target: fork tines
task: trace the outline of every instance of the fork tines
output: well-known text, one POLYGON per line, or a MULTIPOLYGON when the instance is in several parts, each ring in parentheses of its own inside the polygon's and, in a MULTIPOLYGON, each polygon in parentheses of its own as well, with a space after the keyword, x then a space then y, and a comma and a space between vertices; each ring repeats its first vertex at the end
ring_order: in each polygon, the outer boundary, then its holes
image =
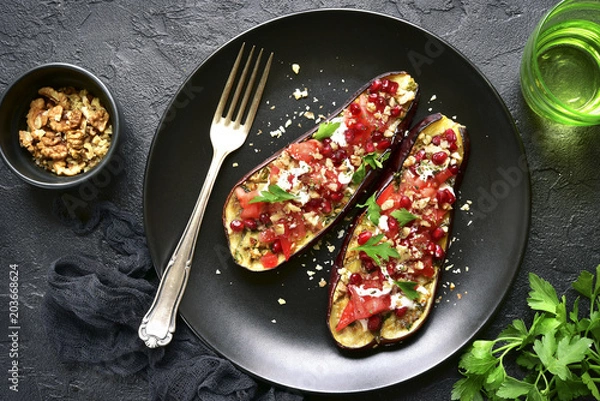
POLYGON ((219 122, 223 115, 225 107, 228 103, 228 109, 224 123, 228 124, 232 121, 232 117, 236 111, 234 123, 236 128, 241 125, 249 128, 253 121, 266 83, 273 57, 273 53, 271 53, 265 64, 263 73, 256 87, 256 91, 249 109, 246 114, 245 120, 243 119, 244 113, 252 92, 263 54, 263 49, 261 48, 256 58, 252 72, 246 86, 246 80, 251 63, 255 50, 255 46, 252 46, 242 71, 241 72, 232 99, 229 99, 229 95, 234 85, 245 47, 243 42, 226 83, 220 100, 215 113, 213 122, 219 122), (245 91, 240 103, 238 101, 243 90, 245 86, 245 91))

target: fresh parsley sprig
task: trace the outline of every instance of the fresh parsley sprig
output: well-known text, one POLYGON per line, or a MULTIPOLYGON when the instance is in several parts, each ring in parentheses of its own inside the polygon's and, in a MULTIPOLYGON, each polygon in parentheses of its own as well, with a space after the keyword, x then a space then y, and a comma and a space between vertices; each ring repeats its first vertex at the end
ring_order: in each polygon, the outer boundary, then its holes
POLYGON ((284 190, 279 186, 274 184, 268 186, 268 191, 260 191, 258 195, 252 198, 249 202, 250 203, 266 202, 267 203, 274 203, 297 199, 297 196, 289 193, 284 190))
POLYGON ((413 301, 419 298, 419 293, 415 288, 417 285, 417 283, 413 281, 394 281, 394 282, 406 296, 407 297, 413 301))
POLYGON ((354 250, 363 251, 377 263, 377 265, 381 266, 382 262, 387 262, 390 257, 398 258, 400 256, 397 250, 390 243, 385 241, 381 242, 385 234, 380 234, 370 238, 367 242, 362 245, 353 248, 354 250))
POLYGON ((331 137, 339 127, 342 124, 339 122, 324 122, 319 125, 317 131, 312 136, 314 139, 321 140, 331 137))
POLYGON ((411 213, 406 209, 404 208, 400 208, 402 209, 397 209, 391 212, 390 215, 397 220, 400 226, 404 226, 412 221, 417 219, 419 217, 411 213))
POLYGON ((374 193, 366 200, 364 204, 358 204, 357 206, 362 208, 366 207, 367 218, 374 224, 378 226, 381 215, 381 208, 376 200, 376 194, 374 193))
POLYGON ((364 180, 366 173, 366 166, 369 165, 372 169, 383 168, 383 163, 390 157, 391 153, 387 152, 381 155, 375 152, 373 152, 363 156, 363 161, 360 165, 355 171, 352 177, 352 183, 357 184, 364 180))
POLYGON ((531 272, 529 276, 531 290, 527 300, 529 307, 536 312, 529 327, 522 319, 515 319, 495 340, 476 340, 462 356, 459 365, 459 370, 464 377, 455 383, 452 392, 452 400, 468 401, 475 400, 519 400, 534 401, 571 400, 582 397, 591 397, 600 400, 600 323, 600 265, 597 265, 595 275, 587 271, 582 272, 572 286, 579 294, 569 311, 565 295, 559 298, 552 285, 531 272), (588 316, 580 318, 579 304, 583 298, 589 301, 588 316), (523 370, 521 377, 516 377, 513 362, 523 370))

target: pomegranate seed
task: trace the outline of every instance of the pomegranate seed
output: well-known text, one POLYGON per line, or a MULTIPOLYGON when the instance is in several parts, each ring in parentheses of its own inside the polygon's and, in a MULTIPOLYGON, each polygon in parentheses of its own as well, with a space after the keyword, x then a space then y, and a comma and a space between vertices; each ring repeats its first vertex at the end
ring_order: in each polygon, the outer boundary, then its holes
POLYGON ((445 190, 439 190, 436 194, 436 200, 437 198, 438 205, 443 205, 441 204, 447 203, 447 191, 445 190))
POLYGON ((243 230, 244 228, 244 223, 240 220, 236 220, 238 219, 231 221, 230 226, 231 229, 235 232, 239 232, 243 230))
POLYGON ((372 233, 369 231, 364 231, 360 233, 357 238, 357 241, 359 245, 363 245, 372 237, 372 233))
POLYGON ((420 149, 415 155, 415 158, 417 162, 419 162, 423 160, 425 158, 426 154, 425 150, 424 149, 420 149))
POLYGON ((320 151, 320 152, 323 156, 328 157, 332 155, 333 151, 330 144, 324 144, 323 148, 320 151))
POLYGON ((384 97, 380 96, 379 96, 375 102, 374 102, 378 111, 383 111, 387 105, 388 103, 386 99, 384 97))
POLYGON ((456 142, 457 138, 456 134, 453 129, 449 128, 444 132, 444 136, 448 142, 452 143, 456 142))
POLYGON ((256 230, 258 226, 258 222, 256 220, 252 219, 245 219, 243 222, 244 226, 250 230, 256 230))
POLYGON ((445 253, 443 249, 440 245, 436 245, 434 250, 433 255, 435 259, 440 260, 444 258, 445 257, 445 253))
POLYGON ((456 152, 454 151, 458 150, 458 145, 454 142, 455 143, 450 143, 448 149, 452 152, 456 152))
POLYGON ((327 214, 331 213, 332 209, 331 204, 327 199, 323 199, 319 208, 319 209, 322 213, 327 214))
POLYGON ((450 190, 446 189, 445 192, 446 192, 446 196, 447 202, 448 204, 452 204, 456 201, 456 197, 455 196, 450 190))
POLYGON ((376 92, 380 90, 381 90, 382 83, 380 79, 375 79, 371 84, 369 88, 370 91, 372 92, 376 92))
POLYGON ((368 102, 373 103, 375 103, 377 100, 379 96, 376 92, 372 93, 371 93, 367 96, 368 102))
POLYGON ((456 164, 452 164, 448 166, 448 169, 453 175, 457 175, 459 172, 459 166, 456 164))
POLYGON ((388 92, 390 88, 390 84, 391 84, 390 80, 386 79, 383 79, 381 83, 381 91, 386 92, 388 92))
POLYGON ((375 151, 375 145, 371 142, 367 142, 365 146, 365 149, 367 153, 371 153, 375 151))
POLYGON ((372 261, 372 260, 365 251, 360 251, 359 254, 359 259, 363 262, 368 261, 372 261))
POLYGON ((394 218, 388 218, 387 222, 388 226, 390 232, 394 232, 397 231, 398 227, 398 221, 394 218))
POLYGON ((377 143, 376 148, 379 150, 384 150, 390 147, 391 145, 391 140, 386 138, 377 143))
POLYGON ((365 270, 368 272, 372 272, 376 270, 377 268, 377 264, 376 266, 375 262, 371 259, 362 263, 364 263, 365 270))
POLYGON ((277 239, 272 243, 271 248, 272 252, 276 254, 281 253, 283 249, 282 246, 281 240, 279 239, 277 239))
POLYGON ((432 155, 432 159, 433 163, 437 165, 441 165, 447 160, 448 156, 445 152, 441 151, 439 152, 437 152, 432 155))
POLYGON ((382 319, 380 315, 372 315, 368 320, 367 324, 367 328, 371 331, 378 331, 380 328, 382 324, 382 319))
POLYGON ((436 245, 435 243, 430 241, 430 242, 427 243, 427 247, 426 247, 428 252, 433 255, 435 251, 437 243, 436 245))
POLYGON ((408 210, 412 205, 412 202, 408 196, 404 195, 403 195, 400 200, 400 207, 408 210))
POLYGON ((399 85, 398 83, 394 81, 390 81, 390 84, 388 89, 388 93, 395 95, 397 92, 399 85))
POLYGON ((333 160, 334 165, 338 166, 342 164, 344 160, 348 157, 347 152, 343 149, 339 149, 335 151, 334 151, 332 155, 331 156, 332 162, 333 160))
POLYGON ((374 131, 372 134, 372 138, 373 142, 378 142, 383 139, 383 133, 379 131, 374 131))
POLYGON ((271 224, 270 215, 269 213, 261 213, 259 217, 259 221, 264 224, 267 225, 271 224))
POLYGON ((435 146, 439 146, 441 143, 441 139, 442 139, 440 135, 437 135, 432 138, 431 143, 435 145, 435 146))
POLYGON ((356 122, 353 126, 353 127, 356 131, 356 134, 359 135, 362 131, 366 131, 367 127, 364 123, 360 122, 356 122))
POLYGON ((456 198, 454 194, 449 190, 448 189, 444 189, 437 192, 436 197, 437 200, 439 205, 441 205, 445 203, 449 204, 453 204, 456 200, 456 198))
POLYGON ((359 104, 357 103, 352 103, 349 108, 352 115, 355 116, 356 116, 360 114, 362 110, 359 104))
POLYGON ((432 231, 431 236, 433 240, 438 241, 444 237, 445 236, 445 232, 441 227, 437 227, 432 231))
POLYGON ((393 107, 392 108, 390 111, 390 115, 394 117, 395 117, 399 116, 402 112, 403 110, 402 106, 397 105, 393 107))
POLYGON ((396 317, 401 318, 407 313, 408 309, 408 307, 407 306, 403 306, 396 309, 395 312, 396 317))
POLYGON ((340 201, 344 198, 344 194, 341 192, 334 192, 330 194, 330 199, 335 202, 339 202, 340 201))
POLYGON ((350 275, 349 280, 349 284, 356 285, 360 285, 362 282, 362 276, 358 273, 354 273, 350 275))
POLYGON ((354 141, 355 135, 355 130, 352 128, 350 128, 344 132, 345 140, 346 138, 347 143, 351 143, 354 141))

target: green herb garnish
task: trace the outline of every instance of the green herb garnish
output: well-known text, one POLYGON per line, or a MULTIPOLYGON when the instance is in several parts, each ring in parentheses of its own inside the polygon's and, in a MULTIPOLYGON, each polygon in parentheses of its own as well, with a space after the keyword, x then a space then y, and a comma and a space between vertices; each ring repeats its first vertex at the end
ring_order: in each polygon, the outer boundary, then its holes
POLYGON ((418 299, 419 297, 419 293, 415 289, 417 283, 412 281, 394 281, 394 282, 409 299, 414 300, 418 299))
POLYGON ((370 238, 365 244, 353 248, 353 250, 363 251, 377 263, 377 265, 381 266, 382 261, 387 262, 391 256, 397 258, 400 256, 398 252, 390 243, 386 242, 380 242, 383 238, 385 234, 380 234, 370 238))
POLYGON ((261 202, 274 203, 281 202, 289 200, 293 200, 297 198, 296 196, 289 193, 284 190, 276 184, 269 185, 269 186, 267 191, 260 191, 259 194, 250 200, 249 203, 256 203, 261 202))
POLYGON ((361 207, 367 207, 367 216, 370 221, 377 226, 379 222, 381 215, 381 208, 376 201, 376 194, 371 195, 364 204, 359 204, 356 206, 361 207))
POLYGON ((565 295, 559 299, 553 286, 533 273, 529 273, 530 292, 527 301, 530 308, 536 312, 529 328, 523 320, 517 318, 493 340, 476 340, 463 355, 459 363, 460 372, 465 377, 454 383, 451 400, 534 400, 539 401, 580 399, 585 396, 600 400, 598 385, 600 381, 600 279, 600 264, 596 268, 596 276, 588 271, 583 271, 571 286, 580 294, 569 312, 565 295), (589 300, 589 315, 579 318, 579 303, 581 299, 589 300), (524 370, 521 378, 514 376, 519 371, 511 364, 515 363, 524 370))
POLYGON ((331 137, 341 124, 340 122, 324 122, 319 125, 317 132, 315 132, 312 136, 314 139, 321 140, 331 137))
POLYGON ((352 181, 355 185, 363 181, 366 175, 366 166, 368 165, 374 169, 383 167, 383 163, 390 157, 390 152, 385 153, 381 156, 375 152, 373 152, 368 154, 363 157, 363 161, 353 174, 352 181))
POLYGON ((414 215, 404 208, 400 208, 402 209, 398 209, 391 212, 390 215, 397 220, 400 225, 400 226, 404 226, 410 222, 418 218, 414 215))

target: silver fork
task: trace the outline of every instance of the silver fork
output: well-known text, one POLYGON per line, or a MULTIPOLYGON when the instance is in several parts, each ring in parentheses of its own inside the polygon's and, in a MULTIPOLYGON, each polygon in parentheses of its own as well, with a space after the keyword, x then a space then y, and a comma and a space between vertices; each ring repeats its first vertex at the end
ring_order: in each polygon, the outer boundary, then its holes
POLYGON ((213 155, 207 175, 193 210, 182 235, 166 267, 153 302, 143 319, 138 331, 139 336, 149 348, 167 345, 171 340, 175 329, 177 313, 188 279, 198 235, 207 203, 218 173, 226 156, 243 145, 253 123, 266 82, 273 57, 273 52, 268 58, 245 119, 243 120, 246 107, 250 98, 264 49, 260 50, 241 101, 238 105, 255 50, 254 45, 251 49, 230 102, 227 114, 223 115, 231 91, 234 85, 246 44, 242 44, 225 86, 214 116, 210 130, 210 137, 213 149, 213 155), (237 107, 236 118, 232 120, 233 113, 237 107))

